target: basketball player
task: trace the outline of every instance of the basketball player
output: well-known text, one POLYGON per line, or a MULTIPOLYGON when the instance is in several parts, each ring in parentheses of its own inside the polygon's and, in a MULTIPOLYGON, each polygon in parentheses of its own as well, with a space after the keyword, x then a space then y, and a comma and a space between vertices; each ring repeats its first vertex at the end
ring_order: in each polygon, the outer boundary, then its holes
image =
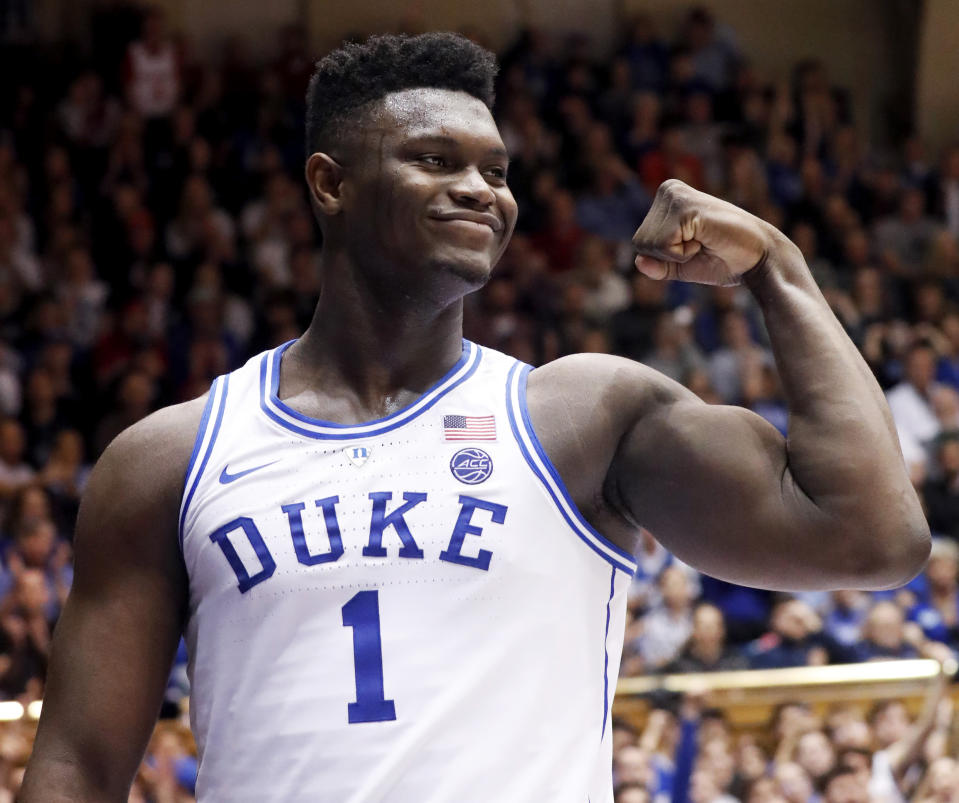
POLYGON ((772 589, 897 587, 919 570, 928 552, 928 533, 880 390, 821 296, 797 248, 768 223, 676 181, 664 183, 634 239, 639 271, 654 278, 749 286, 765 316, 791 412, 789 440, 746 409, 706 405, 678 384, 630 360, 595 354, 570 356, 535 370, 461 338, 462 298, 486 283, 512 232, 518 211, 507 184, 507 155, 490 111, 495 63, 491 54, 453 34, 377 38, 335 51, 319 63, 309 94, 307 181, 324 236, 323 291, 313 322, 300 339, 258 356, 214 382, 207 397, 160 411, 120 435, 102 455, 78 517, 76 582, 57 629, 47 694, 22 801, 124 801, 153 725, 179 635, 185 627, 190 654, 191 716, 200 754, 198 797, 201 801, 610 802, 610 718, 638 525, 647 527, 685 562, 720 578, 772 589))

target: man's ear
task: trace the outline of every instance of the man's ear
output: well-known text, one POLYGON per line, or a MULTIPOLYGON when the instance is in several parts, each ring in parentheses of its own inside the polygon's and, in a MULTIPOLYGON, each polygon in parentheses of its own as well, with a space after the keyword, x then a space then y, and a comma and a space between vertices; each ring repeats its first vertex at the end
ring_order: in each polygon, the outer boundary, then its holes
POLYGON ((331 216, 338 214, 342 207, 342 192, 343 168, 337 161, 326 153, 316 152, 308 158, 305 170, 307 183, 312 197, 317 207, 323 214, 331 216))

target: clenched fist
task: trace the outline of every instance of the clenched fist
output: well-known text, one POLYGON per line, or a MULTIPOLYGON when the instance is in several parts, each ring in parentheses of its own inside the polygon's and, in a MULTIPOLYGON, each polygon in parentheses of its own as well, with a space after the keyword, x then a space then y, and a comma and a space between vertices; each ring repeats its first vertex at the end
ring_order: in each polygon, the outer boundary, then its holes
POLYGON ((660 185, 647 215, 631 240, 638 254, 635 263, 640 272, 654 279, 674 279, 713 285, 734 285, 740 282, 742 275, 764 260, 779 233, 769 224, 730 203, 694 189, 677 179, 670 179, 660 185))

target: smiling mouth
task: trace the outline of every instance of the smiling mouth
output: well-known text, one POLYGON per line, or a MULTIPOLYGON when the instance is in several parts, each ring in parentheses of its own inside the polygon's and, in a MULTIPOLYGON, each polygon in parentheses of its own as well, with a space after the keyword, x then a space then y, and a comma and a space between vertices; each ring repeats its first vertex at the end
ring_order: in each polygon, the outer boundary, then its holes
POLYGON ((458 218, 430 218, 439 223, 448 225, 463 232, 480 233, 486 235, 491 235, 495 233, 494 228, 489 224, 458 218))

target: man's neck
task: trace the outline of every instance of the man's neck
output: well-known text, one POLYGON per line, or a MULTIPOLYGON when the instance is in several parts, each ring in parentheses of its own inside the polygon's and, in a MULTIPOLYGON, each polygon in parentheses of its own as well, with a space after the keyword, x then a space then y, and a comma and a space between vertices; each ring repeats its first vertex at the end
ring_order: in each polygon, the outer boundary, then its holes
POLYGON ((450 370, 462 354, 462 299, 458 298, 444 306, 412 297, 401 288, 376 288, 357 280, 351 271, 339 271, 326 264, 323 290, 310 326, 284 356, 280 380, 282 396, 292 396, 305 390, 350 399, 352 407, 373 417, 386 416, 411 403, 450 370))
POLYGON ((694 643, 691 647, 692 654, 697 658, 707 664, 714 664, 719 660, 722 654, 722 647, 721 643, 694 643))

